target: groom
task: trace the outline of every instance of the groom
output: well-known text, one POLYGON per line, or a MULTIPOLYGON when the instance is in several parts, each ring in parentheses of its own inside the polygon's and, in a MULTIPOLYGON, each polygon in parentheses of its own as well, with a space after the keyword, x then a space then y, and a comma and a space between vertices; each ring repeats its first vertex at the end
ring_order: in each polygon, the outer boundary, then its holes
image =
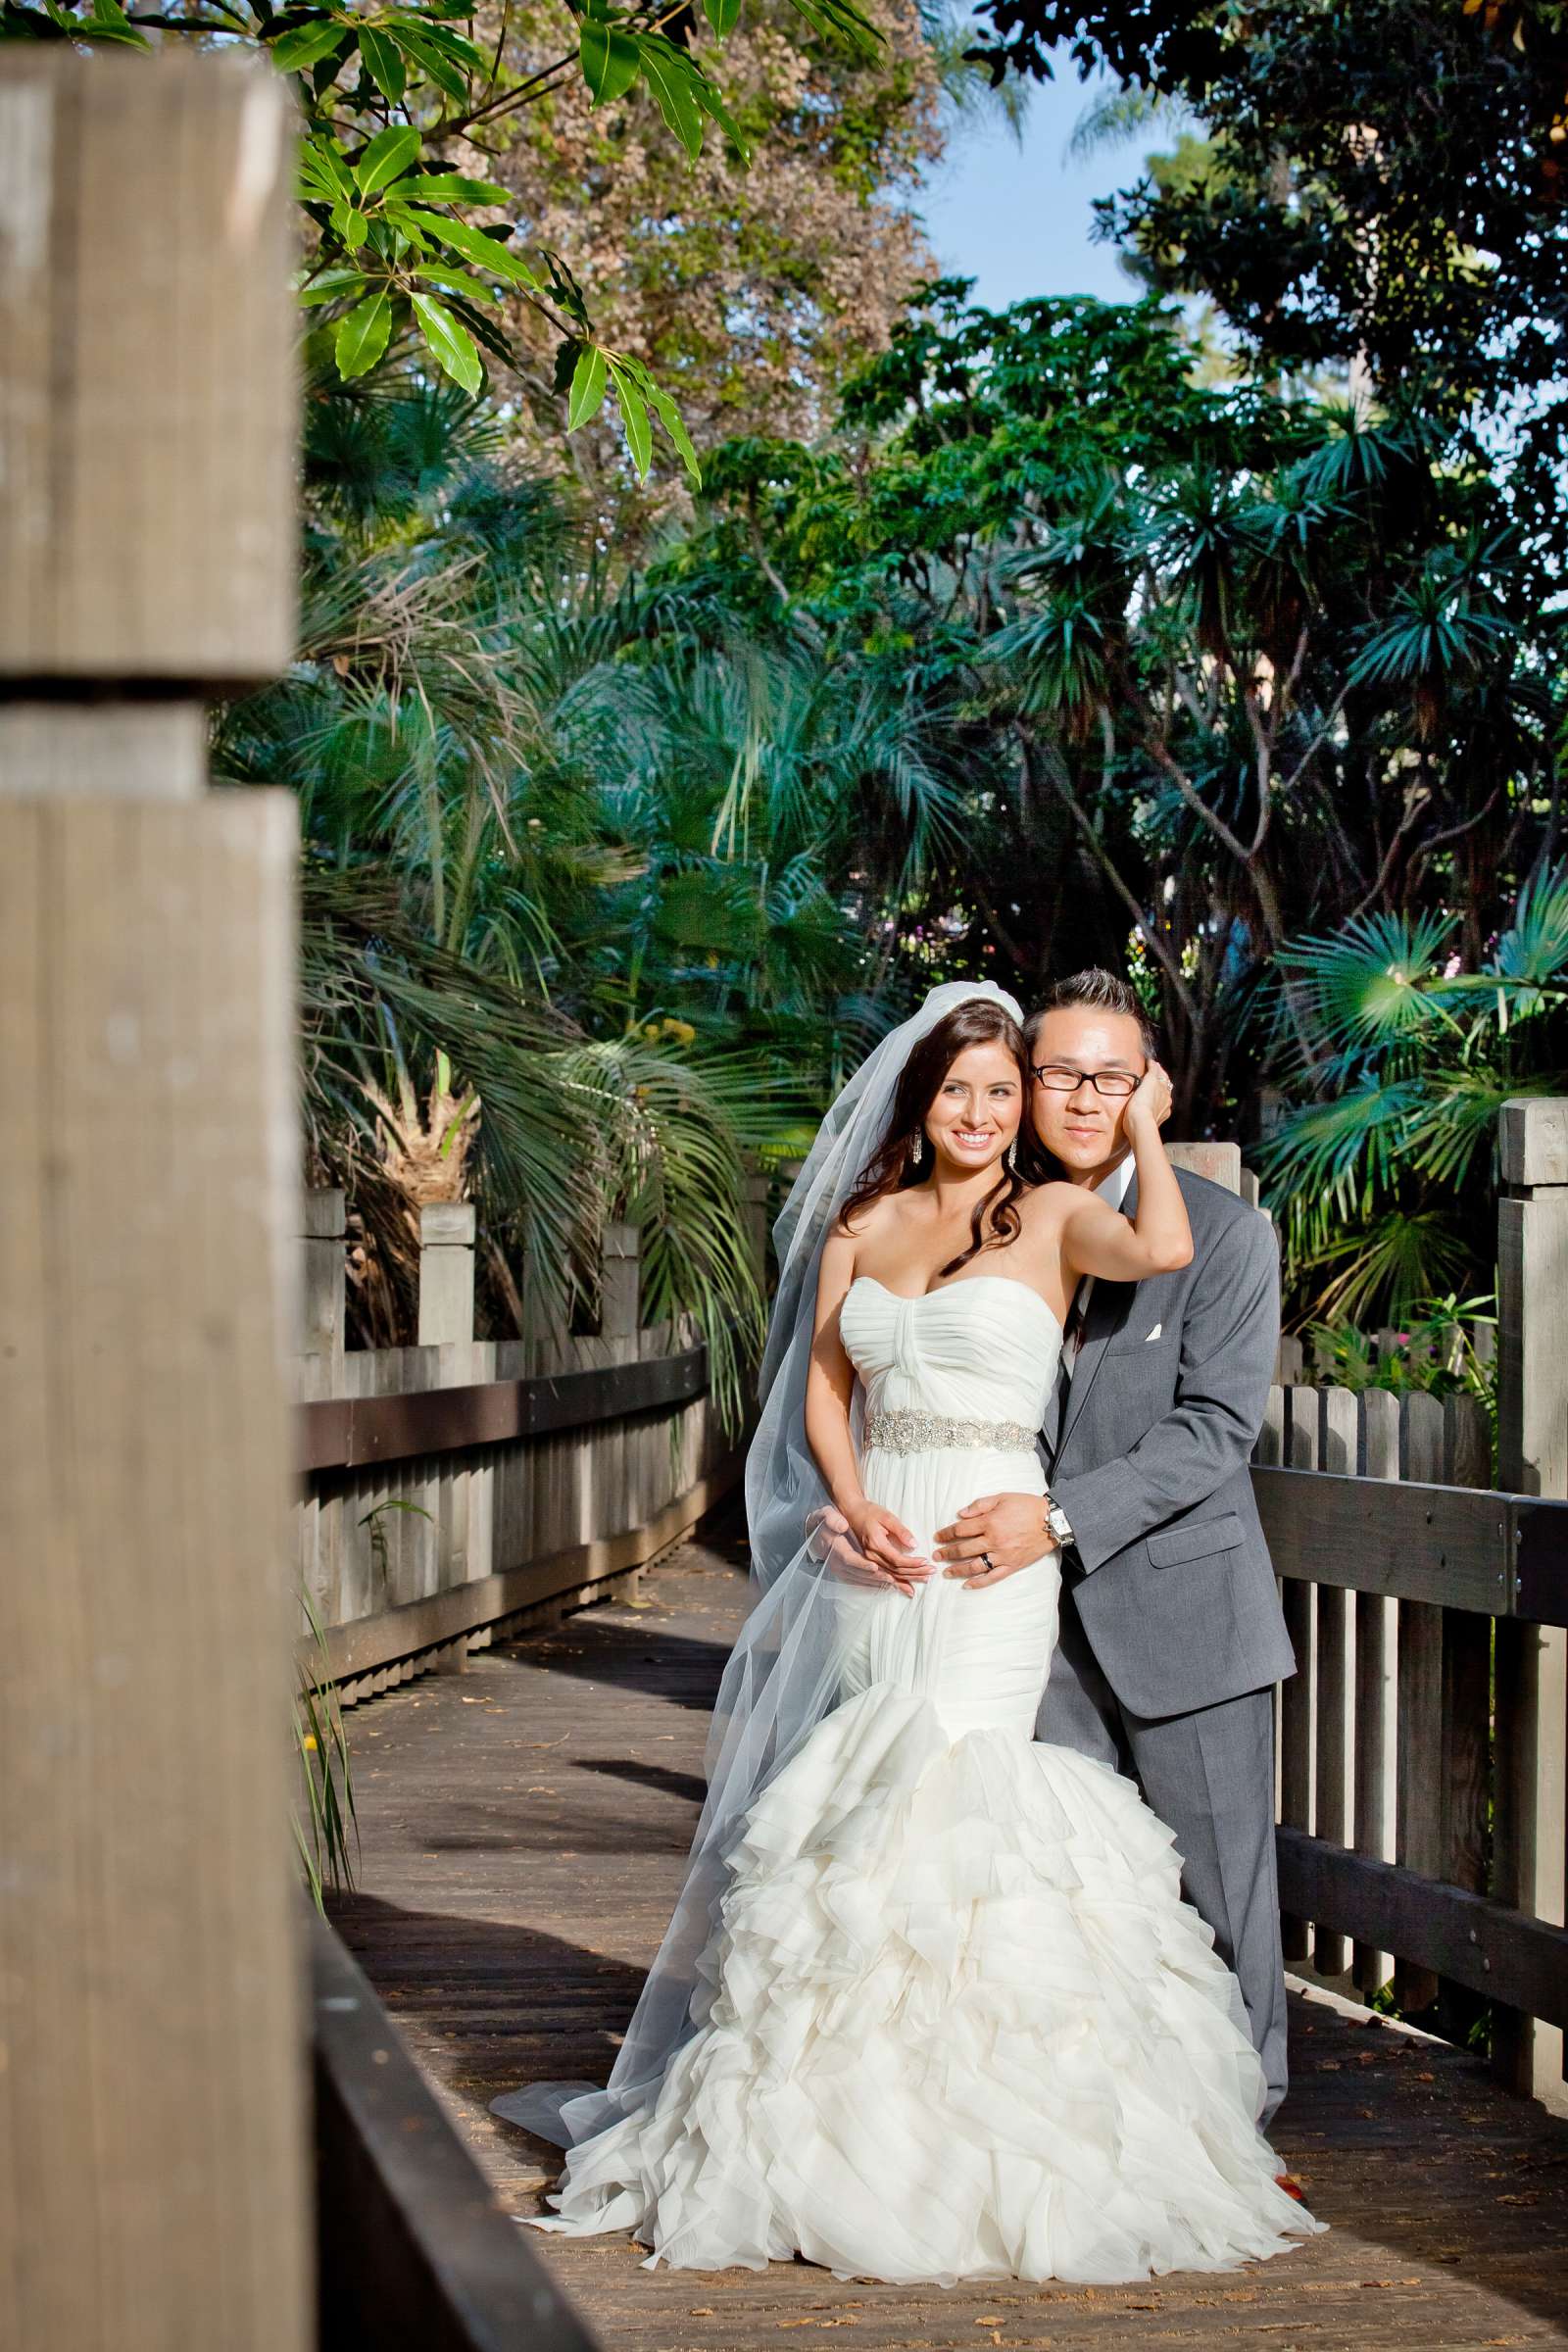
MULTIPOLYGON (((1051 1494, 977 1497, 937 1540, 936 1558, 971 1586, 995 1584, 1059 1547, 1063 1566, 1060 1634, 1040 1714, 1038 1735, 1131 1773, 1177 1840, 1187 1897, 1214 1931, 1218 1951, 1236 1973, 1267 2084, 1266 2125, 1287 2089, 1286 2014, 1274 1849, 1271 1685, 1296 1669, 1248 1471, 1275 1362, 1279 1317, 1277 1252, 1269 1222, 1222 1188, 1179 1171, 1195 1243, 1189 1266, 1137 1284, 1084 1283, 1075 1301, 1045 1437, 1051 1494)), ((1034 1130, 1064 1175, 1131 1209, 1135 1171, 1124 1128, 1126 1102, 1156 1043, 1132 988, 1112 973, 1093 969, 1058 984, 1028 1025, 1034 1130)))

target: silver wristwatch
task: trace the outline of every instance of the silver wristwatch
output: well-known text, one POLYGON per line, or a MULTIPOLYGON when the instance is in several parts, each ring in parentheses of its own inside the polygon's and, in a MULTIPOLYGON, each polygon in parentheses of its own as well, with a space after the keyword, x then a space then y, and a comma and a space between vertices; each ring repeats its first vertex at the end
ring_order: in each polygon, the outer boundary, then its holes
POLYGON ((1058 1503, 1049 1502, 1046 1523, 1058 1547, 1064 1550, 1075 1543, 1074 1532, 1065 1510, 1058 1503))

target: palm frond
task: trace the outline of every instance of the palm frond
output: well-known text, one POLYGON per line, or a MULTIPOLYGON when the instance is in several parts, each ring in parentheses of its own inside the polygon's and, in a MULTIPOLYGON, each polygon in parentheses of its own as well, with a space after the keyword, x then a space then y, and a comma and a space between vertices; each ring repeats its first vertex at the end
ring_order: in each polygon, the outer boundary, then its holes
POLYGON ((1434 1018, 1433 988, 1438 966, 1457 926, 1454 918, 1443 914, 1379 912, 1355 918, 1336 933, 1297 940, 1280 952, 1280 967, 1295 982, 1298 1002, 1307 1006, 1335 1054, 1355 1055, 1378 1052, 1429 1026, 1434 1018))
POLYGON ((1469 1252, 1440 1211, 1389 1208, 1352 1232, 1329 1239, 1307 1259, 1303 1272, 1316 1277, 1315 1311, 1322 1322, 1360 1321, 1377 1311, 1401 1320, 1437 1289, 1458 1283, 1469 1270, 1469 1252))

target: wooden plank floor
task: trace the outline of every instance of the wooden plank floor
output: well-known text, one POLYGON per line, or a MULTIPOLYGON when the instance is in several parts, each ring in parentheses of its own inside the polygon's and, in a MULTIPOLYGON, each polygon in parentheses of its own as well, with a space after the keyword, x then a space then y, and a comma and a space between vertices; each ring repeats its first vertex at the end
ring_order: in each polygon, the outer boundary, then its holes
MULTIPOLYGON (((537 2078, 604 2079, 679 1878, 697 1799, 707 1706, 740 1612, 744 1587, 734 1554, 686 1546, 645 1580, 644 1600, 582 1612, 557 1632, 478 1654, 466 1675, 408 1685, 350 1716, 364 1849, 361 1887, 335 1915, 506 2207, 534 2213, 554 2153, 485 2113, 496 2092, 537 2078)), ((842 2283, 804 2263, 708 2276, 646 2270, 627 2239, 533 2240, 612 2352, 741 2352, 833 2332, 841 2343, 896 2352, 952 2352, 956 2346, 1083 2346, 1457 2347, 1568 2344, 1568 2126, 1496 2091, 1474 2060, 1299 1997, 1293 2001, 1294 2090, 1275 2136, 1332 2233, 1301 2250, 1231 2277, 1177 2277, 1130 2288, 900 2289, 842 2283)))

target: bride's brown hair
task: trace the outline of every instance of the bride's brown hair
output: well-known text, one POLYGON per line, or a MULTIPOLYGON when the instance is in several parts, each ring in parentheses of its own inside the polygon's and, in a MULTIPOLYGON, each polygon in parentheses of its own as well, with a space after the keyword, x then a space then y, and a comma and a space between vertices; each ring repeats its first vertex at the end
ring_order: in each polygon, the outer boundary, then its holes
POLYGON ((991 1000, 976 999, 955 1007, 915 1044, 901 1073, 883 1136, 843 1205, 839 1222, 847 1230, 856 1215, 881 1198, 922 1182, 924 1171, 911 1160, 915 1139, 923 1134, 924 1117, 957 1056, 972 1045, 1001 1044, 1012 1054, 1021 1084, 1021 1116, 1015 1156, 1023 1165, 1009 1168, 1004 1155, 998 1182, 972 1213, 970 1247, 938 1270, 942 1278, 950 1277, 983 1250, 1009 1246, 1021 1231, 1016 1202, 1035 1178, 1034 1153, 1027 1113, 1031 1073, 1023 1031, 1003 1006, 991 1000))

